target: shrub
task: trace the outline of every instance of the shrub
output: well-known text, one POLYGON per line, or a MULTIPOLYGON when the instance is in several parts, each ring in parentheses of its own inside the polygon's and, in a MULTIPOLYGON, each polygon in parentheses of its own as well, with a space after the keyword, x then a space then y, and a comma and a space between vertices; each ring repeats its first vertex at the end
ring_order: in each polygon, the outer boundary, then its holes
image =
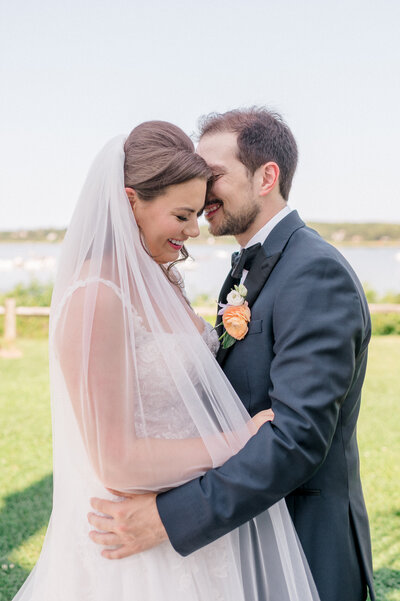
POLYGON ((376 291, 370 287, 368 283, 363 283, 363 287, 366 298, 369 304, 370 303, 375 303, 379 302, 378 297, 378 295, 376 291))
POLYGON ((4 305, 5 298, 15 298, 17 306, 40 306, 45 307, 50 306, 51 299, 53 288, 53 283, 41 283, 36 280, 32 280, 30 284, 26 285, 21 283, 17 284, 13 289, 4 294, 0 295, 0 305, 4 305))
POLYGON ((387 292, 380 300, 380 302, 384 303, 395 304, 400 304, 400 293, 391 292, 387 292))
POLYGON ((400 335, 400 314, 394 313, 385 313, 381 314, 374 314, 371 316, 372 324, 372 335, 378 336, 383 335, 400 335))
MULTIPOLYGON (((49 322, 48 316, 20 316, 18 315, 16 319, 17 336, 23 338, 35 338, 40 339, 47 338, 48 334, 49 322)), ((4 315, 0 315, 0 337, 4 337, 4 315)))

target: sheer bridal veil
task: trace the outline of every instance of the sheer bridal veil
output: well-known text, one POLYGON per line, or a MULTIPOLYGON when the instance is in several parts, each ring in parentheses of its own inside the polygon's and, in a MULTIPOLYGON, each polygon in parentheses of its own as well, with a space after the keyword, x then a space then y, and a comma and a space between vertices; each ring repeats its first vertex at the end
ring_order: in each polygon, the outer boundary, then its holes
MULTIPOLYGON (((124 138, 118 137, 109 142, 96 158, 88 175, 64 242, 52 301, 50 331, 50 365, 54 444, 54 502, 52 522, 42 554, 51 553, 51 539, 61 522, 68 519, 68 504, 76 506, 84 496, 104 495, 104 486, 127 492, 162 491, 202 475, 208 469, 219 466, 242 448, 254 433, 248 414, 196 328, 191 310, 178 287, 169 281, 164 272, 145 250, 124 187, 124 138)), ((283 499, 263 514, 226 536, 235 564, 238 586, 233 601, 318 601, 318 596, 283 499)), ((92 554, 100 554, 97 546, 92 554)))

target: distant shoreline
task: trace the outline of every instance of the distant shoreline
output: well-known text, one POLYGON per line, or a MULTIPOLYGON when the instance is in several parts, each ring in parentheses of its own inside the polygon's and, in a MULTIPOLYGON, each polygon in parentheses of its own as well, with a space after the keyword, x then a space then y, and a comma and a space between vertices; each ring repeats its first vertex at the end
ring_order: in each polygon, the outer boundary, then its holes
MULTIPOLYGON (((340 222, 335 223, 323 222, 307 222, 308 226, 315 230, 327 241, 337 247, 368 247, 375 248, 396 247, 400 245, 400 224, 386 223, 352 223, 340 222)), ((0 244, 36 244, 60 244, 65 237, 66 229, 50 228, 39 228, 34 230, 28 230, 0 231, 0 244)), ((201 224, 199 237, 190 240, 189 246, 193 246, 201 244, 210 246, 233 245, 237 244, 233 236, 226 236, 219 238, 215 238, 210 235, 207 224, 201 224)))
MULTIPOLYGON (((197 244, 213 246, 228 245, 233 245, 238 244, 233 237, 224 236, 220 238, 211 238, 214 242, 208 242, 208 238, 198 238, 189 240, 190 245, 199 245, 197 244)), ((60 245, 63 241, 62 239, 54 241, 50 241, 45 239, 28 239, 0 239, 0 246, 6 244, 16 244, 20 245, 27 244, 39 244, 60 245)), ((400 239, 398 242, 400 246, 400 239)))
MULTIPOLYGON (((335 242, 325 238, 326 241, 337 248, 344 247, 360 247, 381 248, 400 247, 400 239, 396 240, 382 241, 379 240, 373 241, 364 240, 355 242, 351 241, 345 241, 335 242)), ((216 246, 228 246, 237 245, 237 243, 233 237, 223 237, 221 238, 214 238, 212 243, 206 241, 208 239, 191 239, 188 246, 201 245, 207 245, 211 247, 216 246)), ((30 244, 48 244, 56 246, 61 244, 62 240, 51 242, 45 239, 39 240, 29 240, 31 239, 19 240, 12 239, 8 240, 0 240, 0 245, 11 244, 19 245, 30 244)))

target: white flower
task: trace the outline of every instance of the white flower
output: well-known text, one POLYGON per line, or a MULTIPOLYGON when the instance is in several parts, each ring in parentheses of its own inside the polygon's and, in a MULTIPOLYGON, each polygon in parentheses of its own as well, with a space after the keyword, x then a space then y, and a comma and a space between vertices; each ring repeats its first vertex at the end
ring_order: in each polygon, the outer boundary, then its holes
POLYGON ((244 303, 244 299, 242 295, 237 291, 233 290, 228 294, 227 298, 227 302, 229 305, 238 306, 242 305, 244 303))

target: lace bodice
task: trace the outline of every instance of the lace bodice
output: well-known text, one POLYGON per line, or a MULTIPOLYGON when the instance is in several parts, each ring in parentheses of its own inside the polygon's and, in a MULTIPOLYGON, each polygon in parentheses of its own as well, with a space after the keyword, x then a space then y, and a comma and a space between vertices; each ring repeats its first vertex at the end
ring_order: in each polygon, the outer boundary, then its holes
POLYGON ((213 326, 208 322, 203 319, 204 325, 204 329, 202 335, 203 339, 214 356, 216 356, 220 345, 219 340, 219 336, 217 332, 213 326))
MULTIPOLYGON (((135 337, 136 357, 141 396, 145 401, 143 405, 144 413, 137 411, 135 419, 136 435, 141 436, 149 436, 157 438, 184 438, 199 435, 194 428, 192 419, 187 412, 182 410, 182 402, 175 393, 171 375, 164 361, 163 350, 167 349, 169 356, 174 355, 178 361, 183 360, 189 373, 191 364, 195 361, 195 357, 185 357, 183 348, 188 348, 180 345, 180 336, 172 334, 164 334, 162 340, 158 334, 156 341, 154 334, 146 329, 140 317, 135 313, 135 337)), ((219 346, 218 335, 213 327, 205 320, 202 337, 211 352, 215 355, 219 346)), ((187 337, 184 333, 181 337, 187 337)))

